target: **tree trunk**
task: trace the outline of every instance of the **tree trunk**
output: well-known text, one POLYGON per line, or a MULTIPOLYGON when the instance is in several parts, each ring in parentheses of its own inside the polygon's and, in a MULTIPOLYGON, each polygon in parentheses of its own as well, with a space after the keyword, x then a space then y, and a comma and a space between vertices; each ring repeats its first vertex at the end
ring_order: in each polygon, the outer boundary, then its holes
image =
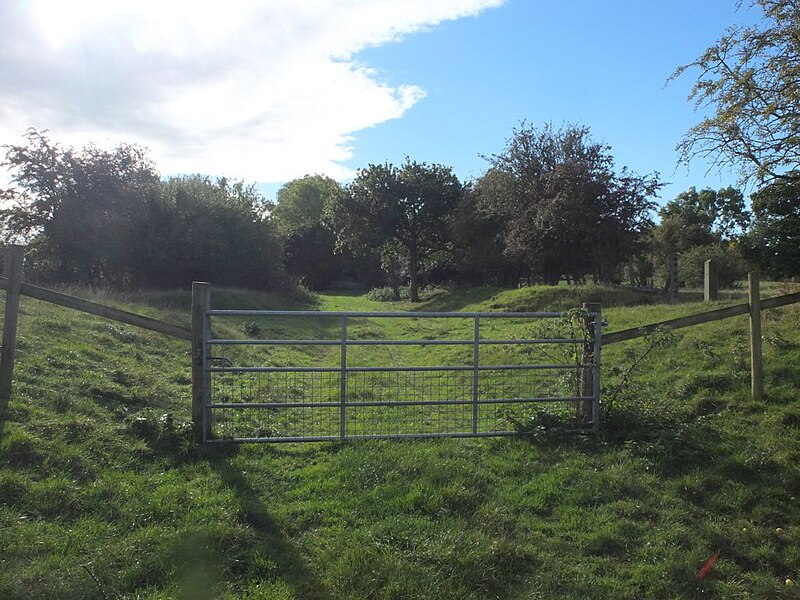
POLYGON ((409 267, 410 289, 410 298, 411 302, 419 302, 418 279, 418 259, 416 245, 412 243, 409 249, 409 267))
POLYGON ((678 289, 679 285, 678 276, 678 256, 677 252, 673 252, 670 256, 669 261, 669 275, 668 284, 669 300, 672 304, 678 302, 678 289))

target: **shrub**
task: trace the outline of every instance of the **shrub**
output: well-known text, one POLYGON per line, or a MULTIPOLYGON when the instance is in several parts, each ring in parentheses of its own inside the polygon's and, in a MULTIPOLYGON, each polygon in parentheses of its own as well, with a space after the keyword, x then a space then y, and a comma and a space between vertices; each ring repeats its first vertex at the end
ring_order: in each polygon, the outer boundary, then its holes
MULTIPOLYGON (((396 300, 394 296, 394 290, 390 287, 379 287, 371 289, 365 296, 370 300, 381 302, 388 302, 396 300)), ((408 300, 410 297, 410 291, 408 286, 399 288, 401 300, 408 300)))
POLYGON ((716 262, 720 288, 730 288, 738 281, 744 278, 747 272, 747 265, 737 246, 724 244, 710 244, 695 247, 679 255, 678 265, 679 269, 679 279, 687 287, 693 288, 702 287, 704 282, 704 261, 711 259, 716 262))

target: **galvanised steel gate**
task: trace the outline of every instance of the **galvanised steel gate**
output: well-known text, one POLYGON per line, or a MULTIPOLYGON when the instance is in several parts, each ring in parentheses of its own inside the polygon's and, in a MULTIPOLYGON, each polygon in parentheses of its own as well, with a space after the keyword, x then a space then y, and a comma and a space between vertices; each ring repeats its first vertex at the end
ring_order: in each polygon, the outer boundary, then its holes
POLYGON ((508 313, 466 312, 358 312, 215 310, 207 306, 195 323, 201 322, 200 373, 194 387, 203 404, 195 409, 202 421, 202 443, 331 441, 374 438, 516 436, 528 426, 556 423, 567 429, 596 431, 599 423, 600 375, 600 313, 584 313, 581 318, 589 325, 587 334, 558 337, 558 325, 566 323, 565 313, 547 312, 508 313), (319 336, 300 339, 282 337, 300 331, 319 336), (507 335, 508 330, 539 333, 534 337, 507 335), (387 329, 402 339, 385 339, 387 329), (232 337, 244 330, 253 338, 232 337), (212 337, 211 324, 222 333, 212 337), (429 364, 446 358, 448 364, 429 364), (269 328, 276 335, 264 335, 269 328))

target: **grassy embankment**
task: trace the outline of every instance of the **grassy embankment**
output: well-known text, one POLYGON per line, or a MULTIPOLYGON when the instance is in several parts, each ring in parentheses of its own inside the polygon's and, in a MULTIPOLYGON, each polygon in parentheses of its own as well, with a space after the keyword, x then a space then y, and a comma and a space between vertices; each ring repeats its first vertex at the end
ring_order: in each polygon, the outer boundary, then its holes
MULTIPOLYGON (((405 441, 194 449, 182 424, 190 416, 188 344, 23 298, 15 389, 0 446, 0 598, 487 598, 798 598, 783 580, 800 576, 800 402, 800 309, 793 307, 765 313, 766 402, 749 401, 747 320, 743 317, 679 331, 673 345, 653 352, 618 397, 609 421, 597 438, 544 434, 528 439, 405 441), (696 571, 716 552, 720 560, 703 580, 696 571), (173 428, 161 417, 173 414, 173 428)), ((586 300, 602 299, 611 331, 706 309, 700 305, 636 305, 648 299, 622 290, 532 288, 510 291, 483 289, 431 297, 423 308, 434 310, 535 310, 568 308, 586 300)), ((350 294, 287 298, 227 291, 214 296, 215 306, 384 310, 388 307, 350 294)), ((188 327, 188 294, 165 293, 100 299, 188 327)), ((644 346, 642 341, 610 346, 604 356, 609 389, 613 388, 612 367, 628 364, 627 352, 644 346)), ((408 322, 360 323, 371 335, 408 336, 408 322)), ((428 348, 410 359, 435 362, 446 358, 447 349, 428 348)), ((285 349, 292 360, 316 360, 299 349, 285 349)), ((238 322, 228 324, 231 336, 249 325, 238 322)))

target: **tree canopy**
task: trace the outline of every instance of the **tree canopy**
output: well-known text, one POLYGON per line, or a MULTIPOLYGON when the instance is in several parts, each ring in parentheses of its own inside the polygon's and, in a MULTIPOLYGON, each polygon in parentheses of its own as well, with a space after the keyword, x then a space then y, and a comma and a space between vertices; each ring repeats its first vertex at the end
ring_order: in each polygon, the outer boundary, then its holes
POLYGON ((462 184, 449 168, 435 164, 419 163, 408 159, 400 168, 392 164, 371 165, 359 171, 354 181, 331 199, 327 211, 337 235, 339 245, 359 254, 379 247, 385 270, 396 288, 400 269, 407 268, 410 285, 411 301, 419 301, 419 275, 422 265, 437 252, 443 251, 448 241, 448 219, 462 196, 462 184))
POLYGON ((251 186, 197 175, 173 178, 163 182, 143 149, 124 143, 107 152, 90 145, 79 151, 52 143, 44 132, 30 130, 23 145, 7 145, 3 165, 11 170, 14 187, 0 192, 4 207, 0 212, 5 238, 28 241, 31 273, 45 280, 93 285, 170 287, 187 285, 193 280, 211 280, 221 284, 261 287, 281 281, 280 246, 266 215, 264 200, 251 186))
POLYGON ((123 143, 109 152, 90 145, 80 151, 51 143, 45 133, 29 130, 25 137, 27 144, 6 146, 6 155, 2 164, 11 170, 14 188, 0 192, 5 207, 0 213, 5 235, 8 239, 27 240, 32 244, 31 259, 44 271, 65 282, 124 285, 130 282, 131 274, 128 269, 120 269, 120 263, 126 260, 127 249, 137 244, 138 221, 150 213, 152 205, 158 202, 160 193, 160 180, 155 168, 141 148, 123 143))
POLYGON ((694 61, 677 69, 670 78, 675 78, 690 70, 700 71, 689 97, 700 108, 711 108, 714 112, 688 131, 677 147, 682 161, 688 164, 696 156, 710 159, 719 166, 732 166, 738 168, 743 182, 753 179, 762 182, 784 179, 794 180, 799 177, 800 153, 800 18, 800 4, 795 0, 754 0, 765 16, 760 26, 729 28, 726 34, 694 61))
POLYGON ((675 199, 668 202, 659 212, 662 222, 673 219, 682 228, 685 241, 683 250, 698 243, 706 243, 713 240, 717 241, 730 240, 737 237, 748 228, 750 214, 746 209, 742 192, 738 189, 729 186, 717 191, 707 188, 697 191, 694 186, 679 194, 675 199), (702 240, 696 243, 692 242, 692 237, 698 237, 702 240))
POLYGON ((485 284, 515 286, 527 273, 525 265, 522 261, 508 255, 505 251, 505 218, 492 209, 492 200, 498 192, 493 186, 498 182, 495 173, 490 171, 473 185, 465 186, 464 194, 451 220, 451 231, 453 247, 453 266, 461 281, 475 285, 485 284))
POLYGON ((331 178, 321 175, 307 175, 284 184, 277 192, 277 203, 271 208, 271 217, 284 243, 284 264, 288 273, 297 281, 312 290, 324 289, 342 275, 345 261, 343 256, 335 252, 336 237, 324 217, 324 207, 326 200, 340 190, 339 184, 331 178))
POLYGON ((398 299, 401 286, 409 285, 410 298, 416 302, 425 283, 515 286, 524 280, 557 284, 560 280, 618 282, 625 276, 644 285, 668 272, 678 257, 681 281, 693 281, 707 255, 728 263, 731 279, 744 270, 743 253, 773 275, 796 274, 798 182, 793 171, 763 187, 752 197, 756 225, 748 232, 751 219, 740 190, 730 187, 718 190, 689 188, 659 210, 660 225, 654 226, 655 196, 661 187, 657 172, 643 177, 616 166, 609 146, 593 140, 588 126, 575 125, 531 127, 524 122, 514 130, 503 151, 488 158, 489 168, 477 181, 462 184, 449 167, 407 160, 401 165, 368 165, 346 187, 323 175, 306 176, 287 183, 277 193, 278 204, 269 203, 251 185, 199 175, 161 178, 144 150, 126 143, 106 151, 91 145, 78 150, 51 142, 45 132, 29 130, 22 145, 5 145, 2 163, 12 174, 12 187, 0 191, 0 226, 6 241, 25 240, 29 245, 29 274, 43 281, 124 287, 172 287, 208 279, 218 284, 265 288, 291 280, 316 291, 341 282, 362 286, 389 285, 398 299))
POLYGON ((568 125, 556 130, 550 123, 539 130, 523 123, 514 132, 504 151, 489 158, 491 168, 481 182, 490 179, 481 198, 483 211, 501 217, 505 225, 504 234, 506 254, 523 262, 534 276, 554 285, 563 275, 579 281, 587 274, 599 280, 609 281, 616 278, 619 265, 634 252, 639 236, 652 224, 650 214, 655 205, 652 199, 659 188, 658 175, 637 176, 624 169, 616 171, 609 147, 592 140, 588 126, 568 125))
POLYGON ((775 277, 788 277, 800 275, 800 173, 795 179, 778 181, 764 187, 752 195, 751 201, 754 217, 752 228, 743 241, 745 256, 755 261, 766 272, 775 277))
POLYGON ((650 237, 651 259, 656 272, 667 282, 672 275, 671 265, 677 258, 678 268, 678 282, 694 286, 702 282, 704 260, 714 259, 717 264, 720 285, 729 285, 744 274, 744 263, 735 243, 747 232, 751 215, 745 208, 743 192, 730 186, 719 190, 706 188, 698 191, 693 186, 667 203, 659 212, 660 222, 652 231, 650 237))
POLYGON ((286 236, 304 229, 319 225, 323 220, 323 210, 326 199, 338 191, 340 186, 335 180, 323 175, 307 175, 301 178, 293 180, 283 185, 277 192, 277 202, 271 211, 272 217, 279 231, 286 236))
POLYGON ((150 280, 159 274, 165 286, 198 280, 255 288, 264 288, 280 284, 283 277, 280 243, 273 224, 268 219, 264 198, 253 187, 242 182, 231 182, 224 178, 214 179, 200 175, 173 177, 164 182, 159 217, 156 212, 150 215, 149 228, 154 234, 151 240, 142 239, 141 246, 148 251, 148 261, 143 262, 151 272, 150 280))

